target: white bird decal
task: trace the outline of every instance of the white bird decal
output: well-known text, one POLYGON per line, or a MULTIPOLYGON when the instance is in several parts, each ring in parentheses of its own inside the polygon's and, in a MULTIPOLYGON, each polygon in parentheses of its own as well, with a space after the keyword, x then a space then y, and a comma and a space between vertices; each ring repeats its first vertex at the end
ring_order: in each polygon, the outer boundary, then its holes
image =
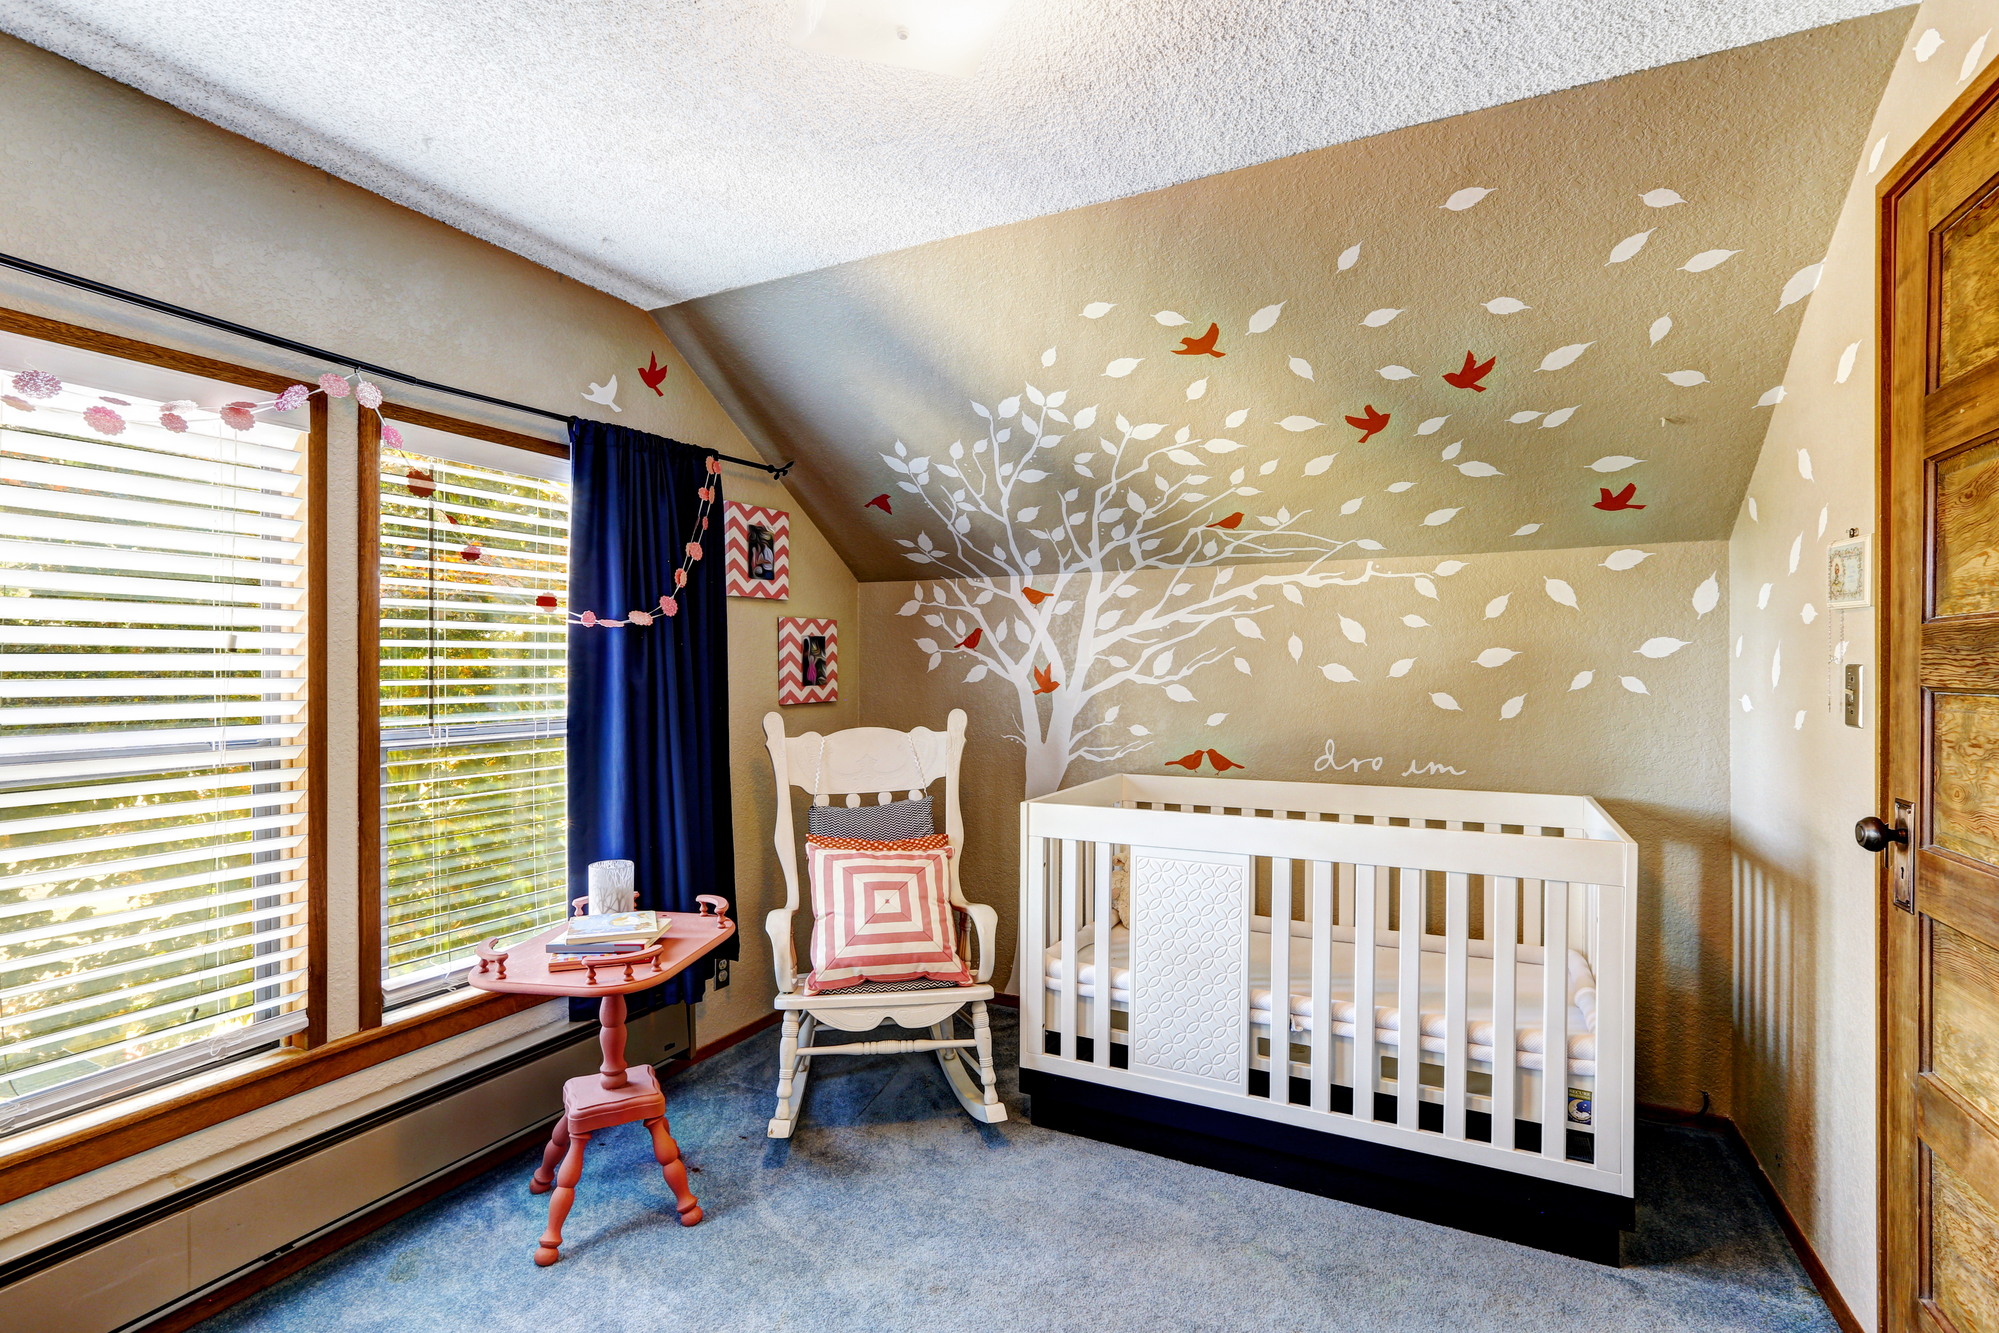
POLYGON ((614 374, 605 385, 600 385, 594 382, 590 383, 590 391, 582 395, 587 400, 610 406, 615 413, 623 411, 614 401, 617 390, 618 379, 614 374))

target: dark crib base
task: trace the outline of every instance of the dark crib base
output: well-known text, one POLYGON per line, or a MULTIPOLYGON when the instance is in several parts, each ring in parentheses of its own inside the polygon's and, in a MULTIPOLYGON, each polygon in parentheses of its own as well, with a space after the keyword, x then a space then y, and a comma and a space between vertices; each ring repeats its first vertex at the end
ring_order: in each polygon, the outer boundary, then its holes
POLYGON ((1595 1191, 1169 1099, 1119 1090, 1038 1070, 1021 1069, 1021 1091, 1031 1098, 1030 1117, 1035 1125, 1612 1267, 1619 1265, 1619 1232, 1635 1229, 1634 1201, 1595 1191))

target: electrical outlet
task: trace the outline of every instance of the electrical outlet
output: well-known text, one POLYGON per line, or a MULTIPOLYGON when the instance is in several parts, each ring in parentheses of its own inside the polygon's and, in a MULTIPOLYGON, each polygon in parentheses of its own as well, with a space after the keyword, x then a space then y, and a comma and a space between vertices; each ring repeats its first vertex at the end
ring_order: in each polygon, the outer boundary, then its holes
POLYGON ((727 988, 730 983, 730 960, 720 960, 716 962, 713 983, 716 989, 727 988))

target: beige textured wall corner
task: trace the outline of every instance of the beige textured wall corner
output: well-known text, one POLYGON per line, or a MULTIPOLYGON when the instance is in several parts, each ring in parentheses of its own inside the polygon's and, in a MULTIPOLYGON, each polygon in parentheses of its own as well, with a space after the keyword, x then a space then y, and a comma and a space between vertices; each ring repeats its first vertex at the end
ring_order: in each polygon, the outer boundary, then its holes
POLYGON ((1876 1318, 1876 861, 1851 842, 1854 820, 1876 811, 1878 731, 1842 725, 1835 674, 1847 661, 1878 669, 1875 611, 1825 612, 1825 555, 1828 542, 1876 527, 1876 192, 1901 155, 1942 114, 1995 52, 1999 5, 1991 0, 1931 0, 1916 13, 1853 172, 1817 292, 1811 297, 1730 546, 1732 827, 1734 832, 1735 1116, 1853 1310, 1871 1328, 1876 1318))
MULTIPOLYGON (((1218 654, 1184 681, 1184 701, 1151 684, 1126 684, 1096 696, 1086 721, 1109 723, 1095 739, 1140 747, 1116 759, 1077 759, 1059 779, 1066 786, 1122 770, 1179 773, 1164 761, 1217 752, 1251 778, 1584 793, 1597 797, 1640 843, 1637 1095, 1648 1101, 1695 1106, 1704 1090, 1723 1106, 1728 1094, 1729 927, 1724 625, 1715 609, 1727 548, 1722 542, 1469 556, 1460 561, 1391 559, 1318 565, 1316 573, 1354 582, 1299 587, 1295 603, 1283 586, 1304 567, 1261 565, 1093 577, 1130 580, 1138 595, 1117 604, 1140 606, 1174 580, 1231 587, 1267 580, 1226 619, 1180 651, 1218 654)), ((861 586, 861 621, 877 677, 894 684, 869 690, 862 708, 866 725, 938 727, 952 706, 971 715, 965 763, 966 893, 1001 912, 1002 942, 996 981, 1009 974, 1017 932, 1018 804, 1028 785, 1019 689, 993 673, 967 683, 969 654, 946 649, 932 668, 923 638, 938 646, 964 635, 969 614, 943 608, 979 588, 897 582, 861 586)), ((1028 699, 1043 724, 1064 689, 1082 688, 1120 669, 1106 657, 1082 673, 1073 655, 1054 693, 1028 699)), ((1030 613, 1014 580, 977 609, 990 625, 1030 613)), ((1076 602, 1050 633, 1065 643, 1085 605, 1081 583, 1058 592, 1076 602)))

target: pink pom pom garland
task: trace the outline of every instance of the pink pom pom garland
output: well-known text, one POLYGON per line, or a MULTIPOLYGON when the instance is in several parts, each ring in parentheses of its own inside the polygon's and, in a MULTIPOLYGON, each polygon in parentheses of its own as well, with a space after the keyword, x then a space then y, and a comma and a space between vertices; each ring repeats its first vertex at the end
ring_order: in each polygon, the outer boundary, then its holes
MULTIPOLYGON (((709 512, 717 497, 717 487, 712 483, 698 488, 699 505, 694 523, 694 537, 683 544, 681 564, 671 573, 675 591, 688 587, 691 567, 705 555, 698 535, 707 531, 709 524, 709 512)), ((660 617, 671 618, 677 615, 681 605, 674 594, 664 594, 658 599, 656 612, 648 610, 632 610, 622 619, 605 618, 588 611, 571 614, 566 617, 570 624, 597 627, 647 627, 655 624, 660 617)), ((712 455, 704 459, 704 472, 710 476, 720 475, 719 461, 712 455)))

